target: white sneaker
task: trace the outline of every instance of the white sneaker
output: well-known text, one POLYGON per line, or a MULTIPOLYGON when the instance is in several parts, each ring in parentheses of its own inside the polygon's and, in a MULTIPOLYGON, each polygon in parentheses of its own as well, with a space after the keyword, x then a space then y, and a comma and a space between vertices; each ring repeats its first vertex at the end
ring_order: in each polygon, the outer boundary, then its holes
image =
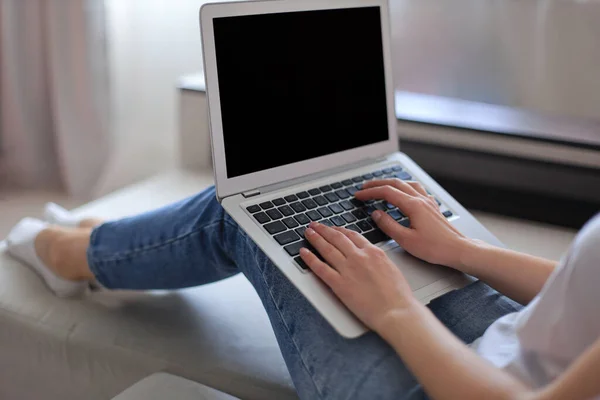
POLYGON ((8 254, 31 267, 44 281, 49 288, 59 297, 71 297, 82 293, 87 286, 87 282, 70 281, 62 278, 57 275, 43 263, 43 261, 37 256, 35 248, 35 240, 39 233, 47 227, 48 223, 43 221, 31 218, 24 218, 11 230, 5 242, 6 250, 8 254))

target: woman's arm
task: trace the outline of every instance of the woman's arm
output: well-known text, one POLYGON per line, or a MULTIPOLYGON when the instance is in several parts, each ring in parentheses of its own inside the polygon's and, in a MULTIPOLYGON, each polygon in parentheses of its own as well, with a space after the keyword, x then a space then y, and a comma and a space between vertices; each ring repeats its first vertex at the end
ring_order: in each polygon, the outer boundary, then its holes
POLYGON ((537 295, 556 266, 557 262, 490 245, 482 241, 468 240, 460 255, 458 264, 451 267, 478 278, 505 295, 522 304, 527 304, 537 295))
POLYGON ((377 199, 384 199, 400 208, 411 220, 411 229, 404 228, 385 213, 375 212, 373 218, 381 229, 410 253, 429 262, 447 266, 477 277, 505 295, 525 305, 537 295, 556 265, 556 262, 500 248, 464 237, 459 231, 442 216, 436 203, 428 196, 422 185, 414 182, 408 183, 396 179, 366 182, 363 190, 355 194, 360 200, 377 199))
POLYGON ((560 378, 541 391, 532 390, 512 376, 483 359, 458 340, 450 331, 441 324, 429 310, 415 299, 408 284, 399 270, 380 248, 372 245, 361 235, 355 232, 339 228, 332 228, 316 223, 312 223, 304 235, 325 259, 325 263, 304 247, 300 252, 301 256, 314 273, 321 278, 356 316, 394 347, 396 351, 430 396, 435 399, 519 399, 530 400, 587 399, 600 393, 600 383, 596 378, 600 364, 600 340, 574 363, 560 378))

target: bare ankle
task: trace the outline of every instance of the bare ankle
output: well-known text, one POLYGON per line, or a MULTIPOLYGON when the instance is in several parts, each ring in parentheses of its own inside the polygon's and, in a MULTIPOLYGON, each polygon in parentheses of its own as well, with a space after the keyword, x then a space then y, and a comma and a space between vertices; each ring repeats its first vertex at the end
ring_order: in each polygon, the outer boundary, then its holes
POLYGON ((38 256, 55 274, 64 279, 74 281, 89 280, 94 277, 91 273, 87 264, 86 255, 87 243, 89 243, 89 232, 86 230, 54 227, 45 230, 40 233, 36 239, 35 246, 38 256))

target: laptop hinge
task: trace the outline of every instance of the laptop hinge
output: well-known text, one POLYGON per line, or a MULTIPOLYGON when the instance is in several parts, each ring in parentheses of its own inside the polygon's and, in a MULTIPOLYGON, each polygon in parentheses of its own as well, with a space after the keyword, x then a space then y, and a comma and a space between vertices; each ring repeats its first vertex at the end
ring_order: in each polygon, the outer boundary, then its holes
POLYGON ((260 191, 255 189, 256 190, 246 191, 248 192, 243 192, 242 195, 246 198, 252 197, 256 196, 260 194, 260 191))

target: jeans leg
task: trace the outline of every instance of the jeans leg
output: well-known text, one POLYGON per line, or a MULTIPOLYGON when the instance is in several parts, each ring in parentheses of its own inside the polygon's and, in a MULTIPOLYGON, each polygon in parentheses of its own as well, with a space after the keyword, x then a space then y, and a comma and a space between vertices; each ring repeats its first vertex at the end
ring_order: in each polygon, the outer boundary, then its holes
POLYGON ((213 282, 235 275, 239 272, 232 255, 232 250, 224 246, 226 231, 229 226, 225 221, 225 212, 216 200, 214 187, 199 194, 168 206, 132 217, 103 224, 93 230, 87 256, 90 269, 101 284, 110 289, 131 289, 136 290, 159 289, 175 289, 196 286, 213 282))
MULTIPOLYGON (((421 399, 426 397, 419 384, 390 346, 372 331, 357 339, 349 340, 338 335, 267 257, 224 211, 216 200, 213 188, 196 196, 165 208, 135 217, 102 225, 93 231, 88 257, 91 269, 102 284, 109 288, 146 289, 175 288, 194 286, 219 280, 242 271, 255 288, 267 312, 283 355, 299 396, 304 399, 421 399)), ((488 314, 495 318, 513 310, 505 304, 504 298, 483 284, 474 284, 466 288, 446 295, 432 303, 432 311, 464 341, 480 334, 491 322, 488 314)))

